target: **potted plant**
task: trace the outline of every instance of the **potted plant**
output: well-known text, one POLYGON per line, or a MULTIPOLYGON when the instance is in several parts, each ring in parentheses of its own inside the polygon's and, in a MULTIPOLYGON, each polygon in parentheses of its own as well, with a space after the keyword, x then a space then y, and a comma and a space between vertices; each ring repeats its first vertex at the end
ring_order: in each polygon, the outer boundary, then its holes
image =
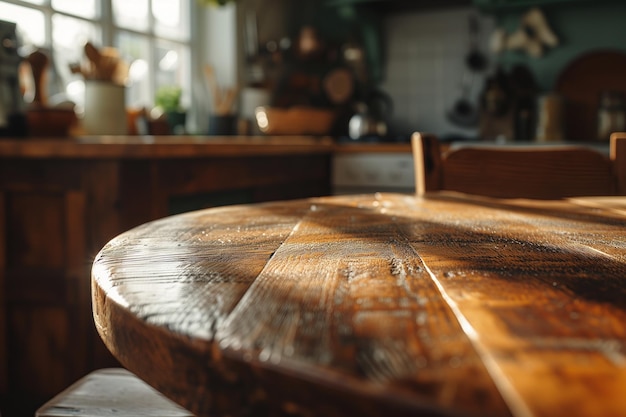
POLYGON ((177 86, 162 86, 156 91, 155 103, 156 107, 160 109, 165 116, 169 127, 172 133, 182 133, 185 131, 186 115, 186 110, 182 107, 181 102, 182 89, 177 86))

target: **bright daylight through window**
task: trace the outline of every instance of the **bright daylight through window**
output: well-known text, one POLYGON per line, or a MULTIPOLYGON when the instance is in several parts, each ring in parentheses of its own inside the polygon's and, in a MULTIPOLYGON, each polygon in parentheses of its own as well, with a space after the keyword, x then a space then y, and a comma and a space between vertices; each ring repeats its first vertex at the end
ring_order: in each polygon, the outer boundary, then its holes
POLYGON ((47 88, 51 101, 68 99, 75 102, 80 107, 84 99, 84 76, 76 69, 86 64, 85 46, 88 41, 99 48, 113 47, 127 66, 125 74, 126 96, 126 106, 130 108, 149 108, 154 105, 156 91, 161 87, 182 87, 182 102, 189 102, 191 72, 191 56, 190 15, 193 2, 185 0, 0 0, 0 20, 16 22, 21 55, 25 56, 39 47, 50 56, 50 64, 47 88))

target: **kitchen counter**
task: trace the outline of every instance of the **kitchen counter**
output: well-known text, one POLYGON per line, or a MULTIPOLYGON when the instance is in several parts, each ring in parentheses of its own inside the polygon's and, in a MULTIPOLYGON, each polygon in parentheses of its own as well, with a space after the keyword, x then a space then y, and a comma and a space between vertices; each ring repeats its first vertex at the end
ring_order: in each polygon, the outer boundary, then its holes
POLYGON ((185 211, 228 204, 283 200, 330 194, 331 153, 339 151, 331 137, 158 137, 146 136, 104 137, 0 139, 0 286, 0 408, 3 414, 15 416, 33 415, 36 408, 91 370, 111 366, 119 366, 96 335, 91 314, 89 275, 92 258, 104 244, 118 234, 145 222, 185 211))
POLYGON ((333 153, 338 154, 350 154, 373 153, 410 153, 412 152, 410 143, 360 143, 338 143, 333 146, 333 153))
POLYGON ((329 137, 283 136, 285 137, 238 136, 86 136, 82 137, 57 139, 36 138, 16 139, 0 139, 0 157, 62 158, 162 158, 216 156, 245 156, 299 154, 317 154, 330 153, 335 142, 329 137))
POLYGON ((17 139, 0 138, 0 158, 12 157, 35 158, 180 158, 216 156, 224 157, 243 156, 348 153, 368 153, 411 152, 410 143, 337 143, 330 137, 292 136, 86 136, 73 138, 55 139, 37 138, 17 139))

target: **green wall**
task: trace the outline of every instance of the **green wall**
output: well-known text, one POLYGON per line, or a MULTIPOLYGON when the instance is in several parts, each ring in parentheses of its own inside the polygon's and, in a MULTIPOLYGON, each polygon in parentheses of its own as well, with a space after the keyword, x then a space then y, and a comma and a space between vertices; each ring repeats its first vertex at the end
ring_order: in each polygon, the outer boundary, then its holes
MULTIPOLYGON (((576 4, 562 4, 542 7, 544 12, 551 26, 560 39, 561 43, 558 47, 547 51, 541 58, 532 58, 519 51, 508 51, 499 56, 499 61, 507 69, 516 64, 526 64, 534 73, 541 87, 547 92, 552 89, 560 73, 568 63, 585 52, 601 49, 617 49, 626 52, 626 1, 595 1, 576 4)), ((500 11, 496 16, 497 24, 510 32, 518 27, 520 15, 526 10, 506 12, 500 11)))

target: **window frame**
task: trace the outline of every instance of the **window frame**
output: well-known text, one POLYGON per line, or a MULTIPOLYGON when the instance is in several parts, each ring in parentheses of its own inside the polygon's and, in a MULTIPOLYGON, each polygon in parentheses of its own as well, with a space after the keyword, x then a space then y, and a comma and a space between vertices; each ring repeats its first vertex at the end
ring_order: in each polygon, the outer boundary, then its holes
MULTIPOLYGON (((35 46, 51 50, 54 54, 53 29, 53 16, 58 15, 90 23, 100 28, 101 38, 93 41, 100 46, 116 46, 116 37, 118 33, 126 33, 145 37, 148 42, 147 59, 149 71, 147 73, 150 97, 144 105, 148 107, 154 106, 155 94, 158 88, 156 75, 157 71, 156 64, 157 47, 159 41, 183 47, 187 52, 184 57, 187 61, 183 66, 183 71, 187 72, 182 76, 184 80, 182 101, 184 107, 190 110, 197 99, 196 93, 192 87, 194 80, 198 79, 199 68, 202 52, 196 35, 199 31, 200 7, 195 0, 180 0, 189 2, 186 6, 187 16, 182 17, 187 24, 187 29, 182 37, 173 37, 157 33, 154 15, 152 11, 152 0, 148 0, 149 20, 146 30, 135 29, 122 26, 115 23, 113 9, 113 0, 96 0, 96 8, 98 12, 95 18, 88 18, 54 9, 52 5, 52 0, 44 0, 40 4, 23 0, 0 0, 0 3, 4 3, 36 10, 43 14, 45 26, 44 30, 45 44, 35 46)), ((72 80, 64 79, 65 87, 72 80)), ((192 123, 195 119, 195 115, 190 115, 192 123)))

